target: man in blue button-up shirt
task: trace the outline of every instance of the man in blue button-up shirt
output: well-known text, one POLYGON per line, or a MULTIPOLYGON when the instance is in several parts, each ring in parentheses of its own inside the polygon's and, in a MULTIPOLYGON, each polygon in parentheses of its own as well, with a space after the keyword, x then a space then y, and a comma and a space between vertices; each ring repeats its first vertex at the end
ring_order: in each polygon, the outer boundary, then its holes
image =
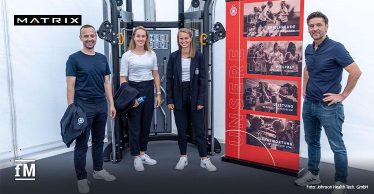
MULTIPOLYGON (((319 164, 321 155, 320 146, 320 140, 322 128, 323 127, 327 136, 331 148, 334 153, 335 167, 336 172, 335 177, 336 184, 334 185, 345 185, 347 181, 347 154, 343 139, 342 129, 342 125, 344 121, 344 114, 342 101, 347 98, 354 88, 361 74, 361 71, 348 52, 342 44, 331 39, 326 35, 328 28, 328 18, 322 12, 314 12, 309 15, 307 19, 308 30, 314 42, 308 45, 305 51, 305 56, 306 66, 304 70, 303 85, 303 95, 305 99, 302 112, 305 134, 305 139, 308 145, 308 172, 294 182, 298 185, 303 186, 320 183, 319 172, 319 164), (341 84, 343 68, 349 73, 348 81, 343 91, 341 84)), ((338 193, 346 193, 344 186, 334 189, 333 194, 338 193)))

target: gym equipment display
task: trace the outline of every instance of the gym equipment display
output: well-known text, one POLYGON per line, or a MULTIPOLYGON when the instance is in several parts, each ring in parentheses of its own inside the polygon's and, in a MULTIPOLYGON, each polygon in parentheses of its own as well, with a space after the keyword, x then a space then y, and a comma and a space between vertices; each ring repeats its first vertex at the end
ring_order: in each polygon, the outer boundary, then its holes
MULTIPOLYGON (((191 29, 194 33, 194 38, 200 41, 195 45, 200 49, 204 56, 204 61, 207 71, 207 81, 208 95, 206 96, 205 117, 205 124, 207 139, 208 154, 219 153, 221 150, 220 145, 214 137, 213 122, 213 84, 213 76, 212 65, 214 65, 212 44, 226 37, 226 32, 222 25, 218 22, 213 25, 214 17, 212 17, 215 4, 214 0, 193 0, 189 9, 185 13, 184 4, 184 0, 178 0, 178 21, 162 22, 155 21, 155 8, 151 5, 151 1, 145 1, 144 7, 149 10, 145 11, 145 21, 134 21, 132 9, 132 0, 125 0, 125 10, 122 9, 124 1, 120 0, 109 0, 109 6, 104 2, 104 21, 98 31, 98 36, 106 41, 105 53, 111 62, 113 75, 112 80, 114 92, 119 88, 119 70, 121 57, 128 45, 134 27, 141 26, 145 27, 150 33, 150 43, 158 58, 158 67, 161 80, 162 92, 162 99, 165 99, 165 74, 168 58, 171 51, 171 47, 170 43, 171 37, 170 28, 181 28, 186 27, 191 29), (106 16, 110 15, 110 19, 106 16)), ((117 115, 114 122, 114 126, 108 125, 108 137, 110 144, 104 149, 104 161, 119 162, 122 158, 123 153, 128 141, 126 115, 117 115)), ((150 141, 163 140, 177 140, 177 135, 172 133, 171 126, 171 112, 167 109, 167 105, 164 101, 161 106, 154 111, 154 116, 152 120, 151 133, 149 139, 150 141)), ((193 136, 190 129, 188 141, 193 143, 193 136)))

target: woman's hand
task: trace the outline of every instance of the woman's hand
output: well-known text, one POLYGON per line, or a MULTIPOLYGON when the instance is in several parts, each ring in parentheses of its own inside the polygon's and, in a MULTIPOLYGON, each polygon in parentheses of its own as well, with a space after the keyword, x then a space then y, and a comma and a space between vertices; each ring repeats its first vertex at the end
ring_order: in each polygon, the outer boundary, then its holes
POLYGON ((156 105, 156 109, 157 108, 161 105, 162 99, 161 100, 161 95, 158 94, 156 97, 156 103, 155 101, 156 105))
POLYGON ((175 109, 174 108, 174 104, 168 104, 168 108, 171 110, 175 109))
POLYGON ((204 108, 205 107, 201 105, 197 105, 197 110, 200 110, 204 108))
POLYGON ((133 108, 135 108, 139 106, 138 100, 136 98, 133 106, 133 108))

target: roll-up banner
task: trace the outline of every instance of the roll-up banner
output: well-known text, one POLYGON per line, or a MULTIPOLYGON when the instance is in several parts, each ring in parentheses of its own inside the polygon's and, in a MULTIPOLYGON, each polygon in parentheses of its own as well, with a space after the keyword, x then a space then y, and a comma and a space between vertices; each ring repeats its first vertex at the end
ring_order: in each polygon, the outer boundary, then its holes
POLYGON ((302 43, 303 39, 304 0, 281 0, 275 1, 253 0, 226 0, 226 27, 227 31, 226 42, 226 143, 224 161, 236 162, 294 175, 299 171, 300 120, 300 108, 302 81, 301 81, 303 53, 302 43))

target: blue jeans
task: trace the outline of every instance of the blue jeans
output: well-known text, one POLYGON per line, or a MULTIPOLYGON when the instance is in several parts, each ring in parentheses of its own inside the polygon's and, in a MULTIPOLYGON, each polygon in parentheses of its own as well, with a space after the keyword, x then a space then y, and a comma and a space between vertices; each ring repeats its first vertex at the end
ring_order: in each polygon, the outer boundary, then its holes
POLYGON ((320 140, 322 128, 323 127, 325 131, 327 137, 331 148, 334 154, 335 168, 335 181, 347 182, 347 169, 348 163, 347 156, 347 152, 344 144, 342 130, 342 125, 344 121, 344 112, 342 103, 337 103, 329 106, 323 102, 313 102, 309 100, 305 99, 302 114, 304 123, 305 137, 306 142, 308 145, 308 169, 312 174, 317 175, 319 171, 318 167, 320 162, 321 154, 320 140))

